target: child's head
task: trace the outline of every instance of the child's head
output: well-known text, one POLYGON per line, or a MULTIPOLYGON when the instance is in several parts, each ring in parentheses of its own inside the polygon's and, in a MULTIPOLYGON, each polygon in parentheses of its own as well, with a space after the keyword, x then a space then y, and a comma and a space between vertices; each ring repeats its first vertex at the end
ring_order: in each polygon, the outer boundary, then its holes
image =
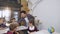
POLYGON ((14 18, 12 18, 11 21, 16 21, 16 19, 14 18))
POLYGON ((12 31, 16 31, 18 25, 16 24, 10 24, 9 28, 11 32, 12 31))
POLYGON ((4 22, 4 19, 2 18, 0 18, 0 24, 4 22))
POLYGON ((16 19, 15 18, 11 18, 10 22, 12 23, 16 22, 16 19))
POLYGON ((33 26, 33 22, 31 20, 29 23, 29 26, 33 26))

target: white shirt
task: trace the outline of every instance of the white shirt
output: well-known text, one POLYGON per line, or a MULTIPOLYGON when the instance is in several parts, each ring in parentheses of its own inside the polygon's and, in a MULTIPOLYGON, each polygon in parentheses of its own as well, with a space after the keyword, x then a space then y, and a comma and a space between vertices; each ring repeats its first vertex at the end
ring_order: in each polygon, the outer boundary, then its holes
POLYGON ((27 25, 27 27, 29 22, 28 17, 23 18, 25 19, 27 25))
POLYGON ((34 30, 35 27, 33 26, 32 28, 30 25, 29 30, 34 30))

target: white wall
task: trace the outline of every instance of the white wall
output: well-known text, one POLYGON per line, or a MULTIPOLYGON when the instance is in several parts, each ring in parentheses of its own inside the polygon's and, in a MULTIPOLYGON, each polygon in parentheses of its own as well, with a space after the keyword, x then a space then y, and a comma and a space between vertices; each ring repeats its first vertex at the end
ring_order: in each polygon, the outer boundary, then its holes
MULTIPOLYGON (((43 28, 46 29, 51 26, 54 26, 56 31, 59 32, 60 32, 60 0, 41 0, 41 2, 37 5, 33 11, 33 15, 36 16, 40 19, 43 24, 43 28)), ((32 13, 31 11, 30 13, 32 13)))

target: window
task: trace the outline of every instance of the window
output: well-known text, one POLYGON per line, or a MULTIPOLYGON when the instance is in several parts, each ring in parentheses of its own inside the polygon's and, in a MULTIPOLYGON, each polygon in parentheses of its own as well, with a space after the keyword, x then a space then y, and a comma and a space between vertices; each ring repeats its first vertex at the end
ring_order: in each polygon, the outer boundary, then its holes
POLYGON ((0 10, 0 19, 2 16, 2 10, 0 10))
POLYGON ((18 11, 14 11, 13 16, 14 14, 14 18, 16 19, 17 22, 18 20, 18 11))
POLYGON ((9 21, 11 17, 11 10, 7 8, 6 9, 0 10, 0 18, 5 18, 7 22, 8 21, 9 21))

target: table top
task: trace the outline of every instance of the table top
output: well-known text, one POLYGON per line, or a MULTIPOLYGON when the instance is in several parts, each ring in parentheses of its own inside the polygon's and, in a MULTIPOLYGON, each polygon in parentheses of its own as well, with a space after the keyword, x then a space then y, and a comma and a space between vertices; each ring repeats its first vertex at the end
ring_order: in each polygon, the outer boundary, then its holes
MULTIPOLYGON (((51 34, 46 30, 41 30, 41 31, 30 33, 31 34, 51 34)), ((20 30, 24 30, 28 28, 28 27, 23 26, 19 26, 17 29, 17 31, 20 30)), ((0 30, 0 34, 7 33, 7 31, 10 29, 8 28, 4 28, 6 29, 0 30)), ((55 32, 52 34, 60 34, 60 33, 55 32)))
POLYGON ((29 28, 25 26, 20 26, 16 28, 18 29, 16 30, 25 30, 29 28))
POLYGON ((30 33, 33 34, 48 34, 50 33, 46 30, 41 30, 41 31, 30 33))
POLYGON ((60 34, 60 33, 56 32, 52 33, 55 34, 60 34))
MULTIPOLYGON (((50 34, 47 30, 41 30, 41 31, 30 33, 31 34, 50 34)), ((51 33, 54 34, 60 34, 60 33, 54 32, 55 33, 51 33)))
POLYGON ((0 34, 6 33, 9 29, 8 28, 4 28, 6 29, 0 30, 0 34))
MULTIPOLYGON (((17 31, 20 30, 24 30, 28 28, 28 27, 23 26, 19 26, 18 28, 17 26, 17 31)), ((9 28, 4 28, 6 29, 0 30, 0 34, 4 33, 8 33, 6 32, 9 31, 9 28)))

